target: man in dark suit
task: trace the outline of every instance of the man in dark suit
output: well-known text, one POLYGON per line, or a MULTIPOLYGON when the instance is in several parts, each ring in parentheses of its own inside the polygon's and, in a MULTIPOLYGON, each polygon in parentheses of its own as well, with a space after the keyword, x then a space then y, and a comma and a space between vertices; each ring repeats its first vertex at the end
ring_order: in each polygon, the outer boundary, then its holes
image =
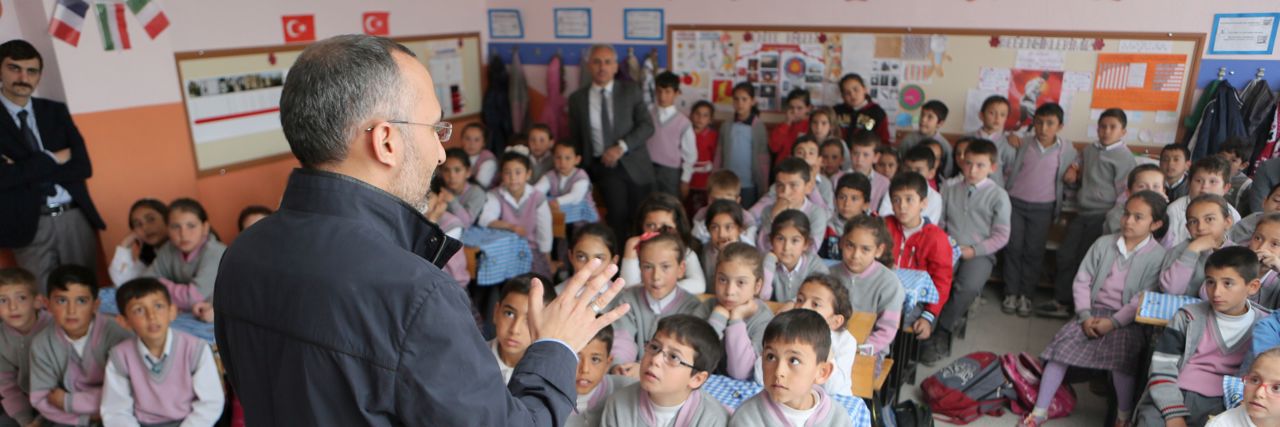
POLYGON ((634 213, 654 182, 654 171, 645 143, 654 132, 654 126, 640 87, 631 82, 613 80, 618 68, 616 51, 609 45, 595 45, 590 49, 588 67, 592 84, 571 94, 569 100, 569 140, 578 146, 583 156, 583 168, 590 173, 593 181, 604 198, 607 224, 621 236, 630 235, 634 213))
POLYGON ((64 103, 31 97, 40 80, 43 67, 42 57, 30 43, 16 39, 0 44, 0 102, 4 107, 4 117, 0 119, 0 247, 13 248, 18 264, 36 275, 43 290, 48 272, 61 264, 76 264, 93 268, 97 266, 98 243, 96 231, 106 228, 89 195, 85 182, 92 174, 92 167, 83 141, 64 103))

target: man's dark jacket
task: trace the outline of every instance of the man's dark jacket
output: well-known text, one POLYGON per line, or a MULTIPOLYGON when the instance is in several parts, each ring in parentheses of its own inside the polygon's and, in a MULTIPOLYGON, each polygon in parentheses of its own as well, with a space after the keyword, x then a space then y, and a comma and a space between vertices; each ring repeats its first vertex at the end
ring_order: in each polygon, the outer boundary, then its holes
POLYGON ((440 268, 461 246, 407 204, 385 192, 347 176, 299 168, 292 173, 279 211, 244 231, 227 250, 220 266, 215 297, 217 342, 233 388, 243 406, 248 426, 320 425, 345 426, 454 425, 496 426, 563 425, 575 402, 575 355, 565 346, 551 341, 532 344, 515 370, 509 385, 504 384, 493 356, 474 323, 465 291, 440 268))
POLYGON ((92 174, 92 167, 83 139, 73 121, 65 104, 40 98, 30 98, 31 108, 35 116, 40 141, 46 151, 53 152, 69 148, 72 156, 66 164, 58 165, 48 154, 31 150, 24 141, 19 127, 7 110, 0 106, 0 154, 10 160, 0 159, 0 247, 12 248, 23 247, 31 243, 36 233, 41 207, 47 203, 46 184, 55 183, 66 189, 94 229, 104 229, 105 225, 90 197, 85 182, 92 174))

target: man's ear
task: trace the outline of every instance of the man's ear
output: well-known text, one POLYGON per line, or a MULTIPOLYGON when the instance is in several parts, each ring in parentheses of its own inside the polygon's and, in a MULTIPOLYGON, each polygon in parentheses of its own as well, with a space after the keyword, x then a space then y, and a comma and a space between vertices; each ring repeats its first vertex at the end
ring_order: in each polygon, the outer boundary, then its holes
POLYGON ((368 147, 372 158, 389 167, 396 167, 400 162, 399 155, 399 151, 403 149, 401 138, 393 138, 394 131, 390 123, 386 122, 382 122, 372 127, 368 132, 364 132, 360 145, 368 147))

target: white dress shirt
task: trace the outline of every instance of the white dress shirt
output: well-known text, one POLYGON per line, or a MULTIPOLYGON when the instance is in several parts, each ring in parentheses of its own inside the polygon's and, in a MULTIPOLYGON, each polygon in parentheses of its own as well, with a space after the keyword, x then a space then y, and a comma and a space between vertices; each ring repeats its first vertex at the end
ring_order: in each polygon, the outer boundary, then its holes
MULTIPOLYGON (((681 166, 681 183, 689 183, 694 172, 694 164, 697 163, 698 157, 696 143, 696 136, 693 130, 692 125, 681 134, 680 140, 681 166)), ((674 105, 667 107, 658 107, 658 118, 661 123, 665 123, 675 115, 680 113, 674 105)))
MULTIPOLYGON (((27 123, 33 133, 34 133, 37 144, 45 154, 56 161, 56 156, 51 152, 45 149, 40 134, 31 100, 29 99, 27 105, 21 107, 15 104, 5 97, 0 96, 0 104, 4 105, 10 116, 20 130, 22 124, 18 117, 19 111, 27 111, 27 123)), ((53 206, 64 204, 72 202, 72 198, 68 191, 63 187, 54 183, 55 194, 46 198, 46 204, 53 206)))
MULTIPOLYGON (((200 355, 192 381, 196 399, 191 405, 191 412, 181 423, 181 427, 213 426, 221 416, 225 401, 225 397, 216 364, 209 345, 201 345, 200 355)), ((134 401, 132 388, 129 378, 121 373, 122 369, 115 366, 112 358, 108 358, 105 374, 101 406, 101 414, 104 425, 113 426, 136 426, 140 425, 134 414, 134 401)), ((162 356, 156 361, 141 340, 137 338, 132 339, 148 367, 162 362, 172 353, 173 334, 171 330, 167 333, 162 356)), ((144 371, 130 375, 148 375, 144 371)))
MULTIPOLYGON (((543 203, 536 207, 536 225, 534 230, 535 238, 539 251, 543 253, 549 253, 552 248, 553 239, 552 230, 552 217, 548 204, 543 203)), ((486 194, 486 202, 477 224, 486 228, 493 222, 500 219, 502 211, 501 202, 493 191, 486 194)), ((517 201, 504 187, 497 190, 501 197, 514 206, 520 206, 530 198, 536 190, 532 185, 526 184, 522 197, 517 201)))

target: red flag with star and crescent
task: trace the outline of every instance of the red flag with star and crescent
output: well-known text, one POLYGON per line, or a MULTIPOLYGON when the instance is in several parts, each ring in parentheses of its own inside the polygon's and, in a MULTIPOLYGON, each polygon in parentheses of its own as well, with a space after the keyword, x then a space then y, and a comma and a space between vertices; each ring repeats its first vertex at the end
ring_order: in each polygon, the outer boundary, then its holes
POLYGON ((389 12, 381 11, 383 12, 364 12, 362 19, 362 26, 365 34, 375 36, 388 36, 390 32, 389 29, 389 12))
POLYGON ((316 37, 315 34, 314 15, 287 15, 282 17, 283 36, 286 43, 305 42, 315 41, 316 37))

